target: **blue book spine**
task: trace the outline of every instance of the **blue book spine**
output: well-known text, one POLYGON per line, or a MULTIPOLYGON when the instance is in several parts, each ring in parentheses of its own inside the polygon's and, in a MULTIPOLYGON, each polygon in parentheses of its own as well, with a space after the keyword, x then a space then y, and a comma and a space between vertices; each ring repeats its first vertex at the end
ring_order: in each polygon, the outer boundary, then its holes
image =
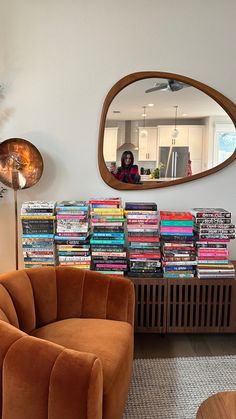
POLYGON ((23 250, 27 249, 31 250, 37 248, 45 250, 46 249, 53 249, 54 247, 54 242, 41 242, 39 243, 34 241, 30 244, 23 244, 22 246, 23 250))
POLYGON ((122 246, 125 242, 125 240, 118 240, 120 239, 115 240, 109 239, 105 240, 101 240, 91 239, 90 243, 93 244, 122 244, 122 246))
POLYGON ((215 264, 228 264, 229 262, 229 260, 197 260, 197 264, 210 264, 214 265, 215 264))
POLYGON ((112 233, 101 232, 97 233, 98 232, 94 232, 93 235, 93 237, 105 237, 103 236, 108 237, 122 238, 124 237, 124 233, 114 233, 110 232, 112 233))
POLYGON ((66 211, 64 212, 72 210, 83 211, 88 211, 88 207, 86 206, 57 206, 56 209, 56 211, 66 211))
POLYGON ((194 274, 181 274, 175 273, 177 274, 164 273, 163 276, 165 278, 193 278, 194 276, 194 274))
POLYGON ((83 241, 87 239, 87 237, 79 236, 59 236, 55 235, 55 240, 60 241, 68 240, 71 241, 83 241))
POLYGON ((182 270, 182 271, 186 270, 190 270, 192 268, 189 265, 187 266, 167 266, 163 268, 163 271, 166 272, 170 272, 182 270))
POLYGON ((52 263, 54 262, 54 258, 37 257, 36 257, 24 257, 24 262, 45 262, 52 263))
POLYGON ((22 238, 54 238, 54 234, 22 234, 22 238))

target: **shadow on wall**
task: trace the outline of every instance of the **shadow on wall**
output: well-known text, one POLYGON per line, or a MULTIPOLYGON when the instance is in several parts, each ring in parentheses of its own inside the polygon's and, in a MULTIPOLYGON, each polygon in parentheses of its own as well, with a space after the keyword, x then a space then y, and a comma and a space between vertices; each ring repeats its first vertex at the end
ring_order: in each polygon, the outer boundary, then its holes
POLYGON ((14 213, 13 194, 13 190, 9 188, 3 199, 0 199, 0 273, 16 269, 15 268, 15 263, 14 226, 14 213))
MULTIPOLYGON (((41 152, 44 164, 44 168, 43 171, 42 176, 38 183, 38 188, 46 192, 47 190, 53 186, 53 184, 58 176, 57 169, 58 163, 56 163, 52 156, 47 153, 43 152, 41 152)), ((64 170, 63 167, 62 170, 64 170)))
POLYGON ((3 129, 4 125, 10 120, 13 115, 15 111, 16 110, 12 107, 4 107, 4 102, 6 98, 7 93, 9 89, 9 85, 1 82, 0 80, 0 130, 3 129))
MULTIPOLYGON (((9 123, 10 118, 13 116, 14 112, 14 108, 9 107, 0 110, 0 128, 1 130, 8 121, 9 123)), ((1 99, 1 94, 0 96, 0 101, 1 99)))
POLYGON ((35 197, 31 199, 42 199, 40 197, 36 198, 35 196, 37 192, 43 192, 44 196, 47 191, 51 190, 59 184, 64 186, 65 180, 69 175, 67 166, 64 162, 63 157, 65 153, 65 149, 62 148, 62 144, 58 138, 51 136, 44 132, 26 132, 25 138, 32 142, 38 149, 41 154, 43 159, 44 167, 42 175, 37 185, 32 188, 32 195, 35 197), (44 149, 49 150, 49 143, 50 145, 50 153, 44 149), (35 191, 37 187, 38 191, 35 191))

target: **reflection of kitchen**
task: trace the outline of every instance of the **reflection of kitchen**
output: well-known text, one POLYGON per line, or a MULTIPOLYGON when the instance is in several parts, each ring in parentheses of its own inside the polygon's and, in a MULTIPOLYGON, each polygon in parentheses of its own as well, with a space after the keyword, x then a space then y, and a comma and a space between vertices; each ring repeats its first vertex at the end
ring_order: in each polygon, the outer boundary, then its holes
POLYGON ((111 162, 115 162, 118 167, 121 163, 121 155, 126 150, 130 150, 134 155, 134 161, 139 167, 142 181, 160 181, 180 178, 198 173, 214 167, 230 155, 232 152, 222 160, 217 145, 217 132, 222 131, 221 127, 230 132, 235 130, 231 120, 226 116, 219 116, 215 117, 211 117, 195 119, 179 119, 177 128, 174 124, 174 120, 148 120, 145 127, 143 127, 143 121, 119 121, 107 120, 104 136, 104 157, 106 164, 109 170, 111 162))

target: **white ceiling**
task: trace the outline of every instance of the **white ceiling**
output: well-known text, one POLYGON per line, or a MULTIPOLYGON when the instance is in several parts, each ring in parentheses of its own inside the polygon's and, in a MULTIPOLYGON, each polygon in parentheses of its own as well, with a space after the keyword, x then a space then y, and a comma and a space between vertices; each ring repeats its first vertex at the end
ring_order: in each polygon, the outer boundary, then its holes
POLYGON ((175 92, 169 91, 158 91, 147 93, 144 91, 154 86, 156 82, 161 83, 166 81, 166 79, 149 78, 143 80, 137 81, 126 87, 120 92, 117 95, 112 102, 107 114, 107 119, 112 120, 138 120, 143 119, 143 106, 146 106, 146 121, 149 119, 167 119, 174 118, 175 114, 175 106, 178 106, 177 118, 202 118, 210 116, 227 116, 224 110, 210 97, 201 91, 191 86, 175 92), (148 106, 149 102, 155 105, 152 107, 148 106), (112 113, 115 111, 120 111, 120 113, 112 113))

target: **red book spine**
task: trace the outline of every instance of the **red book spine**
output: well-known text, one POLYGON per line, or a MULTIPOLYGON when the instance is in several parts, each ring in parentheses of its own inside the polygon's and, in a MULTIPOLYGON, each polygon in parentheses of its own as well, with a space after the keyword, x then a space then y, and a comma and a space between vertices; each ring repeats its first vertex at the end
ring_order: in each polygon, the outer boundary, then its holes
POLYGON ((192 220, 193 218, 193 217, 191 213, 187 213, 181 212, 180 213, 174 212, 172 213, 168 212, 160 211, 160 219, 163 220, 192 220))
POLYGON ((203 256, 201 255, 196 258, 199 260, 226 260, 229 258, 225 255, 226 256, 217 256, 219 255, 214 256, 210 255, 212 256, 203 256))
POLYGON ((148 253, 130 253, 129 256, 131 259, 134 258, 138 258, 155 259, 160 259, 161 255, 160 253, 152 253, 154 254, 148 253))
POLYGON ((90 199, 89 204, 104 204, 102 205, 108 204, 119 205, 121 203, 120 200, 91 200, 90 199))
POLYGON ((137 236, 131 237, 129 235, 128 240, 130 242, 160 242, 160 238, 158 237, 135 237, 137 236))

